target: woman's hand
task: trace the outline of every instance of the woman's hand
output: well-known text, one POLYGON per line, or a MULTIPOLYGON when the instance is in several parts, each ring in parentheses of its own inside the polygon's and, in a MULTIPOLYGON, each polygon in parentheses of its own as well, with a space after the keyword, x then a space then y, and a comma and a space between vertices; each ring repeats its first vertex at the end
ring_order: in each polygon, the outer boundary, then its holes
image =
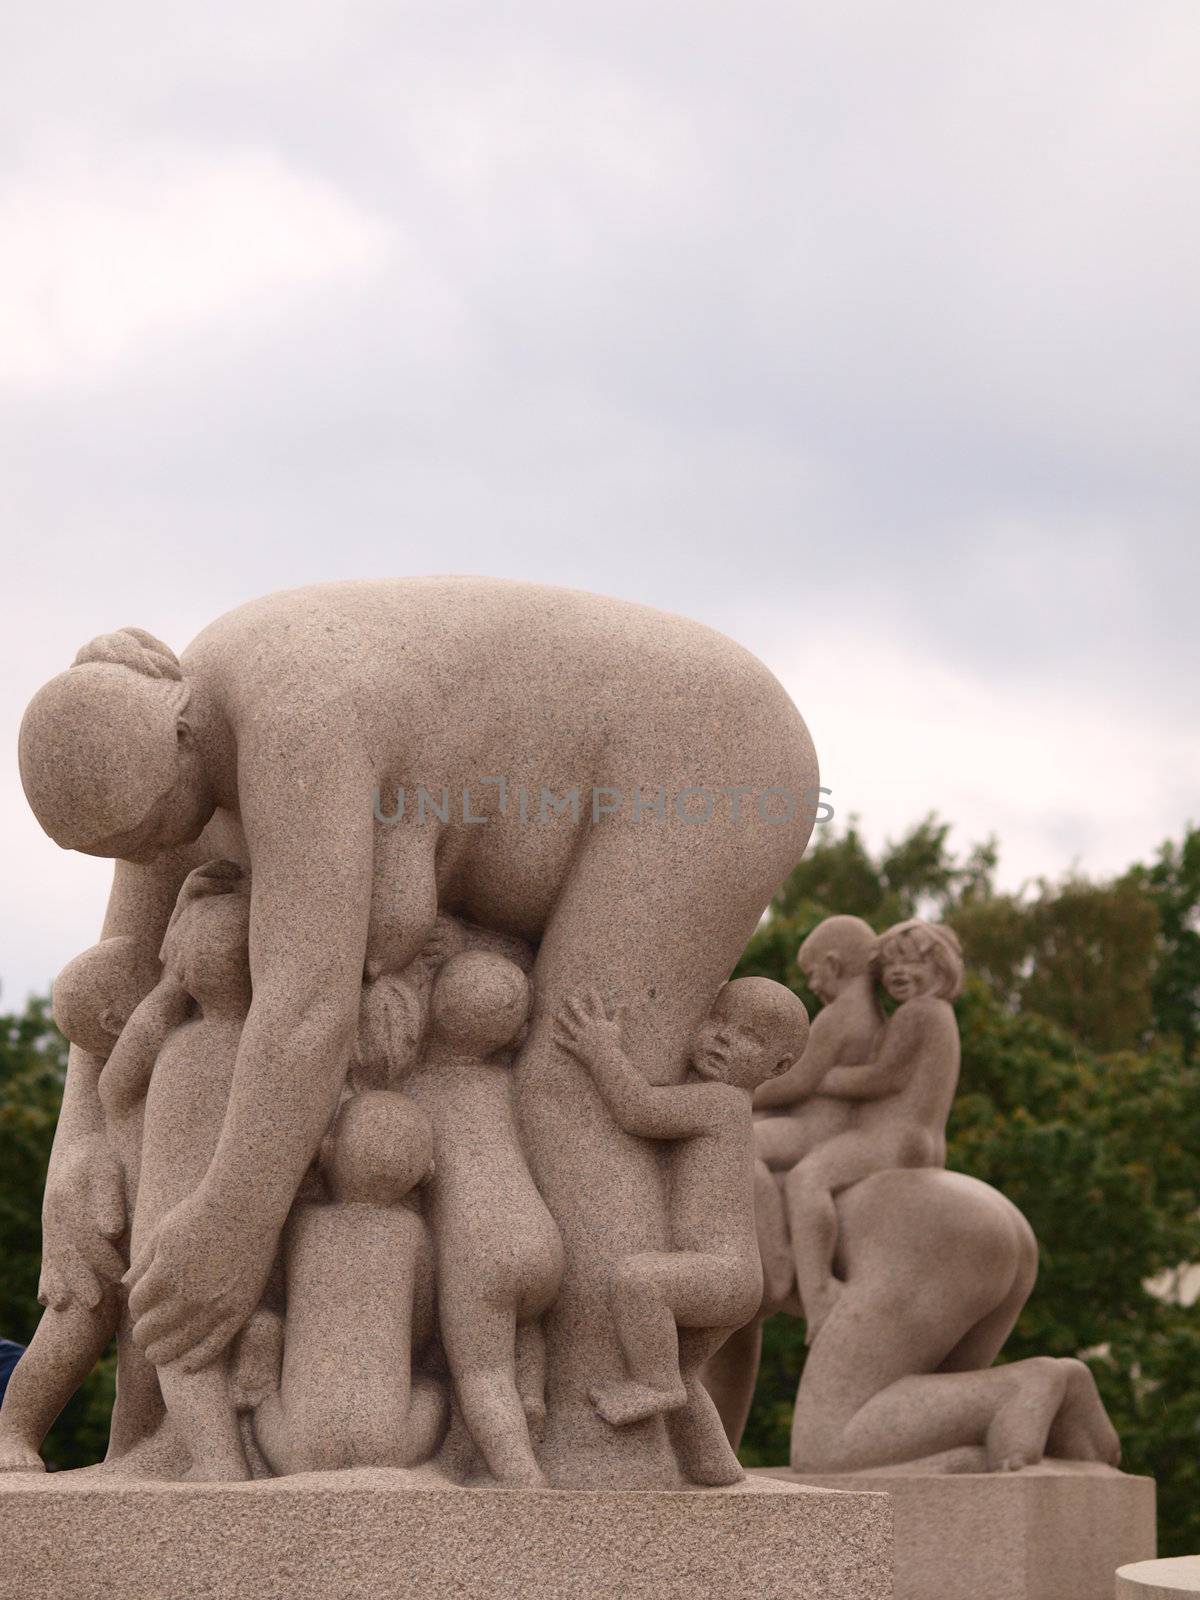
POLYGON ((61 1311, 74 1302, 94 1311, 106 1291, 119 1283, 125 1264, 113 1243, 125 1232, 126 1213, 122 1171, 102 1135, 94 1134, 63 1154, 48 1175, 43 1207, 43 1253, 38 1299, 43 1306, 61 1311))
POLYGON ((201 1186, 166 1215, 125 1274, 134 1341, 156 1367, 178 1360, 184 1372, 197 1372, 211 1363, 244 1325, 259 1302, 274 1259, 277 1237, 254 1227, 244 1215, 234 1217, 201 1186))

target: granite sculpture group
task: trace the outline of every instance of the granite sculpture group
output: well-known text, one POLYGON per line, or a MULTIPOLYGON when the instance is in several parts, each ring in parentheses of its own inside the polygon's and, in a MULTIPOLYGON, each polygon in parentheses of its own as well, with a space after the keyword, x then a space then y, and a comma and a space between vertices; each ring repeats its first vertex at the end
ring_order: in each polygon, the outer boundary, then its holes
POLYGON ((598 596, 486 580, 417 579, 332 585, 269 596, 213 623, 182 656, 136 627, 97 638, 30 703, 20 734, 21 779, 40 824, 62 846, 117 861, 103 936, 56 980, 53 1014, 71 1043, 67 1088, 46 1189, 42 1321, 0 1412, 0 1469, 37 1472, 43 1434, 115 1334, 119 1381, 107 1462, 93 1471, 112 1478, 223 1481, 362 1467, 403 1470, 413 1483, 623 1489, 734 1485, 765 1315, 804 1315, 811 1346, 795 1410, 792 1468, 820 1472, 924 1462, 947 1472, 1009 1471, 1053 1455, 1112 1465, 1119 1447, 1086 1365, 1057 1359, 991 1365, 1032 1288, 1037 1246, 1021 1214, 987 1185, 945 1170, 945 1127, 958 1079, 961 951, 948 928, 910 920, 878 936, 854 917, 829 917, 800 948, 800 968, 823 1005, 813 1024, 789 987, 729 975, 765 907, 806 848, 817 767, 805 725, 777 681, 744 650, 699 625, 598 596), (378 797, 403 789, 463 796, 463 818, 434 807, 381 818, 378 797), (580 807, 588 791, 636 795, 636 807, 580 807), (512 804, 516 781, 551 803, 512 804))

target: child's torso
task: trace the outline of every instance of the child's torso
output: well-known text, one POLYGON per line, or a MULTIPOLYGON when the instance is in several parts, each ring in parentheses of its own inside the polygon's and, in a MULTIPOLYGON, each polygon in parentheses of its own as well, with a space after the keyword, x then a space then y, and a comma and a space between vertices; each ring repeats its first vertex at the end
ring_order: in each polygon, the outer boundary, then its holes
POLYGON ((224 1122, 243 1021, 233 1018, 210 1019, 199 1015, 171 1031, 156 1059, 144 1105, 137 1201, 137 1213, 149 1212, 148 1222, 156 1221, 176 1201, 194 1190, 208 1170, 224 1122))
POLYGON ((681 1250, 737 1255, 757 1249, 753 1194, 754 1146, 749 1098, 741 1115, 727 1118, 718 1132, 676 1142, 669 1147, 670 1211, 672 1248, 681 1250))

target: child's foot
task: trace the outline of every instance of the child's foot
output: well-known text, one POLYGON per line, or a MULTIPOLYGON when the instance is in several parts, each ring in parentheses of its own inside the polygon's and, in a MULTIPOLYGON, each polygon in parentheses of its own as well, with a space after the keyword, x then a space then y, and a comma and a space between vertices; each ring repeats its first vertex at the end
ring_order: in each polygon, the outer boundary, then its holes
POLYGON ((230 1394, 236 1409, 246 1411, 256 1409, 268 1395, 279 1388, 282 1365, 284 1334, 283 1319, 275 1312, 260 1309, 254 1312, 242 1331, 235 1345, 230 1374, 230 1394))
POLYGON ((25 1440, 9 1436, 0 1436, 0 1472, 45 1472, 45 1465, 36 1449, 25 1440))
POLYGON ((1092 1374, 1084 1363, 1070 1358, 1061 1358, 1059 1364, 1065 1373, 1066 1387, 1064 1400, 1051 1426, 1046 1446, 1047 1453, 1059 1459, 1081 1461, 1095 1461, 1116 1467, 1120 1459, 1120 1441, 1106 1413, 1092 1374))
POLYGON ((1038 1463, 1043 1458, 1050 1429, 1066 1393, 1067 1377, 1061 1362, 1052 1358, 1032 1358, 1023 1372, 1014 1372, 1014 1389, 1011 1397, 1000 1406, 989 1427, 985 1440, 989 1471, 1016 1471, 1038 1463))
POLYGON ((655 1414, 675 1410, 684 1405, 687 1397, 683 1383, 669 1390, 660 1390, 647 1385, 630 1382, 622 1382, 596 1386, 588 1392, 596 1411, 613 1426, 625 1426, 645 1419, 655 1414))
POLYGON ((844 1285, 841 1280, 831 1275, 823 1289, 818 1293, 804 1296, 803 1307, 805 1318, 805 1343, 811 1346, 828 1318, 842 1292, 844 1285))

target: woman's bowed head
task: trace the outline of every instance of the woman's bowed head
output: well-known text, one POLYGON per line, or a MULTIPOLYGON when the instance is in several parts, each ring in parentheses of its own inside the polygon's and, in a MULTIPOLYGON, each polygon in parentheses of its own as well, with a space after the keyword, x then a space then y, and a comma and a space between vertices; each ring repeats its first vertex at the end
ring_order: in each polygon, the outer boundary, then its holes
POLYGON ((198 746, 194 694, 170 648, 143 630, 131 627, 103 635, 81 648, 71 668, 55 677, 36 694, 24 714, 19 737, 19 765, 25 794, 43 829, 61 847, 104 858, 151 861, 166 849, 196 840, 218 804, 198 746))

